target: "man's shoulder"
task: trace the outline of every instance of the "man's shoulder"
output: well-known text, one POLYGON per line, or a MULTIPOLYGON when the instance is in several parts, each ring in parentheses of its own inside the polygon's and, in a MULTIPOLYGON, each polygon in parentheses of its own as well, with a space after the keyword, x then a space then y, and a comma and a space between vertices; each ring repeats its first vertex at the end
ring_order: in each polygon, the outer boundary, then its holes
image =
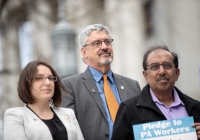
POLYGON ((136 81, 137 80, 133 79, 130 78, 119 74, 113 73, 114 77, 117 77, 124 80, 132 81, 136 81))
POLYGON ((65 81, 73 79, 77 79, 81 77, 82 77, 83 73, 80 73, 73 75, 63 78, 62 81, 65 81))
POLYGON ((141 94, 138 95, 133 97, 123 102, 123 104, 128 105, 126 106, 131 106, 136 105, 141 95, 141 94))
POLYGON ((62 82, 67 81, 72 81, 70 80, 74 81, 72 80, 77 80, 88 77, 91 75, 89 68, 88 67, 85 71, 80 73, 76 74, 66 77, 61 80, 62 82))
POLYGON ((179 98, 184 102, 187 102, 187 104, 189 103, 192 104, 190 103, 195 104, 200 104, 200 101, 197 100, 193 98, 182 92, 176 87, 174 86, 175 89, 178 94, 179 98))

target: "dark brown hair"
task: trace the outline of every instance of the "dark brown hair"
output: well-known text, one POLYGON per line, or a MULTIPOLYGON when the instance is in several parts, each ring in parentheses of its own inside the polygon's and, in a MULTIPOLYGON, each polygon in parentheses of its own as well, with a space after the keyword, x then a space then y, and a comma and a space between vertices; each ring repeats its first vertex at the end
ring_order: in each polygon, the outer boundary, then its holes
POLYGON ((43 61, 37 60, 36 61, 32 61, 28 63, 24 69, 22 71, 20 75, 17 89, 18 91, 18 95, 21 100, 25 103, 28 104, 28 103, 31 104, 35 103, 36 101, 32 94, 31 93, 32 82, 35 75, 37 71, 37 66, 39 65, 43 65, 47 67, 51 70, 52 74, 57 77, 57 81, 55 83, 55 87, 54 94, 52 98, 53 100, 53 104, 55 107, 59 107, 61 103, 61 90, 67 92, 66 88, 62 85, 61 81, 58 75, 52 67, 47 63, 43 61))
POLYGON ((166 51, 167 51, 172 54, 173 58, 173 62, 175 66, 175 68, 178 68, 178 62, 179 64, 178 59, 178 55, 175 53, 170 51, 166 45, 158 45, 156 46, 151 46, 145 53, 143 57, 143 69, 146 70, 147 70, 147 59, 149 54, 154 51, 158 49, 162 49, 166 51))

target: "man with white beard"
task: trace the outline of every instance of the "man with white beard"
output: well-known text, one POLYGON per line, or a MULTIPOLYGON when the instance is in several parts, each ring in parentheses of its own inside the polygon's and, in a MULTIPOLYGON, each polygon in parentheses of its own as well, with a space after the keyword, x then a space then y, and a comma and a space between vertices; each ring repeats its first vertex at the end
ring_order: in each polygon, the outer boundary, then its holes
POLYGON ((110 33, 109 29, 105 25, 99 24, 88 25, 85 29, 83 29, 79 36, 79 45, 81 48, 81 52, 83 61, 88 65, 87 69, 82 73, 71 76, 63 79, 62 82, 67 89, 69 93, 67 94, 63 94, 62 106, 71 108, 74 110, 85 140, 110 140, 113 128, 113 124, 118 107, 120 103, 126 100, 139 94, 141 91, 140 87, 137 81, 114 73, 111 69, 111 64, 113 60, 113 40, 110 33))

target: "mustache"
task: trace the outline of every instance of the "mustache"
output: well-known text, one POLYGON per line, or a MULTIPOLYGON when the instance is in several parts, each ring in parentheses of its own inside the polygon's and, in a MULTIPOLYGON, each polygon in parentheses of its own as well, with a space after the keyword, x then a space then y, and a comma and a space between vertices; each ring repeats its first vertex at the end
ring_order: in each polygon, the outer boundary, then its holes
POLYGON ((111 52, 107 49, 106 50, 102 50, 98 53, 100 54, 98 55, 107 54, 111 55, 111 52))
POLYGON ((165 76, 159 76, 157 79, 157 81, 164 80, 169 80, 169 78, 165 76))

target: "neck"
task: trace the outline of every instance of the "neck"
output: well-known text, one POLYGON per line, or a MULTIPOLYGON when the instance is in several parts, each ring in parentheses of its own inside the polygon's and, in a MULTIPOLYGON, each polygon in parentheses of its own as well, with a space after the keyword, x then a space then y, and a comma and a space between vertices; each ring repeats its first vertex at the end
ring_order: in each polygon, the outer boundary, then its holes
POLYGON ((51 119, 53 117, 53 113, 50 108, 49 103, 42 103, 38 102, 33 104, 28 104, 28 108, 29 107, 42 119, 51 119))
POLYGON ((173 92, 172 91, 174 90, 172 90, 168 92, 161 92, 163 93, 159 92, 153 92, 154 94, 158 99, 158 100, 164 104, 169 107, 174 101, 173 92))
POLYGON ((97 70, 101 72, 103 75, 108 73, 108 72, 110 69, 110 64, 101 64, 101 66, 96 67, 90 66, 97 70))
POLYGON ((102 68, 98 70, 103 74, 103 75, 108 73, 109 69, 110 71, 110 66, 109 68, 105 67, 100 67, 102 68))

